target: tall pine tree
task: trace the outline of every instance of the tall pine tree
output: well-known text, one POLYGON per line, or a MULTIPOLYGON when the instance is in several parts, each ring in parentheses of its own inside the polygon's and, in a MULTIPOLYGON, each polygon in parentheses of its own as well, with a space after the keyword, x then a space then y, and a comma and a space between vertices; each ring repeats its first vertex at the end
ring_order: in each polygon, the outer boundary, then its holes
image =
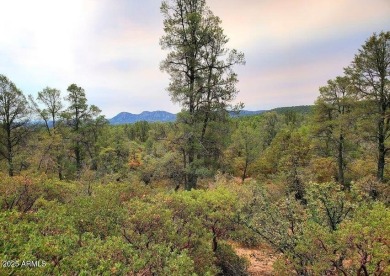
POLYGON ((182 107, 182 112, 179 117, 179 122, 183 124, 185 134, 182 138, 184 145, 184 166, 187 171, 185 181, 185 189, 190 190, 196 187, 199 170, 209 146, 214 143, 208 139, 216 136, 209 134, 214 130, 210 126, 215 122, 220 122, 225 120, 227 116, 227 108, 238 92, 235 85, 238 81, 237 76, 232 69, 233 65, 245 63, 243 54, 235 50, 230 50, 226 48, 228 40, 221 27, 221 20, 213 14, 206 4, 205 0, 168 0, 162 2, 161 9, 164 19, 164 29, 165 33, 160 42, 162 49, 170 51, 161 65, 161 70, 167 72, 170 76, 169 92, 173 101, 179 103, 182 107))

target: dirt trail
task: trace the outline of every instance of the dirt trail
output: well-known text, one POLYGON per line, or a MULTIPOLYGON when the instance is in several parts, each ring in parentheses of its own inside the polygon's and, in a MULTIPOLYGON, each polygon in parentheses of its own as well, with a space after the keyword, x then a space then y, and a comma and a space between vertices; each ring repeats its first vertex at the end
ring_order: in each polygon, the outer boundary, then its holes
POLYGON ((277 257, 275 253, 269 247, 265 246, 261 246, 254 248, 244 248, 234 244, 234 248, 238 256, 244 257, 250 261, 250 264, 248 270, 249 274, 253 276, 268 275, 274 275, 272 266, 275 261, 277 257))

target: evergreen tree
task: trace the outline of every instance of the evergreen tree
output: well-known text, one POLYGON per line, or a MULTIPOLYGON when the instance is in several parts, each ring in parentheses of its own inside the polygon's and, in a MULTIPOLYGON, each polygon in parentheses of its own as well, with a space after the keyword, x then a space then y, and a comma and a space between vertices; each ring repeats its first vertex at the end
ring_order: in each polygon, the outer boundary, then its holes
POLYGON ((357 90, 357 94, 360 99, 369 103, 374 107, 375 133, 377 144, 378 161, 377 166, 377 180, 384 181, 385 157, 390 148, 384 144, 390 135, 390 122, 389 118, 390 98, 390 32, 382 32, 379 34, 373 34, 366 42, 355 57, 351 65, 345 70, 347 75, 351 77, 357 90))
POLYGON ((14 157, 18 147, 26 136, 28 132, 27 124, 29 117, 29 110, 26 98, 20 90, 4 75, 0 75, 0 116, 2 132, 0 140, 0 154, 7 160, 8 166, 8 172, 10 176, 14 176, 14 157))
POLYGON ((337 161, 338 174, 337 177, 339 183, 344 187, 346 186, 344 174, 346 164, 345 157, 346 139, 352 128, 353 119, 351 115, 352 108, 355 101, 351 82, 348 77, 340 77, 328 81, 327 86, 320 87, 320 95, 316 101, 314 119, 315 124, 314 129, 316 135, 321 141, 322 146, 326 146, 328 149, 326 150, 331 157, 335 157, 337 161))
POLYGON ((186 178, 186 190, 196 189, 197 177, 197 171, 202 160, 202 152, 210 142, 206 141, 211 122, 218 122, 226 120, 227 114, 226 110, 229 104, 235 97, 238 91, 235 86, 238 80, 232 69, 234 64, 244 64, 244 55, 234 50, 229 51, 226 47, 228 39, 220 26, 221 20, 210 11, 206 4, 205 0, 168 0, 162 2, 161 9, 164 19, 164 29, 165 33, 160 42, 162 49, 170 51, 165 60, 161 64, 161 69, 170 75, 170 83, 168 89, 173 101, 180 103, 183 109, 178 119, 184 126, 184 133, 183 140, 185 144, 185 160, 188 170, 186 178))
POLYGON ((85 152, 89 153, 92 159, 92 168, 96 169, 98 151, 95 147, 100 127, 105 124, 105 118, 99 115, 101 111, 99 108, 93 105, 88 106, 84 89, 75 84, 71 84, 67 90, 69 94, 66 98, 70 104, 68 108, 63 114, 67 121, 67 125, 71 127, 72 133, 73 150, 75 156, 77 173, 79 177, 83 164, 83 160, 85 159, 85 152))

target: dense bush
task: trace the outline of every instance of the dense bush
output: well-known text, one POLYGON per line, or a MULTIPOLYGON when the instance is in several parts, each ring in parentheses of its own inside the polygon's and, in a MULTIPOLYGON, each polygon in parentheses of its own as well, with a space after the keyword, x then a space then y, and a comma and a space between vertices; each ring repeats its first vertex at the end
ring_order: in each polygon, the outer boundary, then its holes
POLYGON ((244 202, 237 221, 252 231, 282 254, 274 266, 278 275, 289 275, 293 271, 299 275, 331 275, 335 274, 352 275, 386 275, 390 268, 389 249, 390 226, 389 228, 390 210, 381 202, 376 202, 364 197, 355 189, 359 187, 352 187, 351 191, 343 191, 340 185, 332 183, 311 183, 307 191, 307 205, 303 205, 293 197, 289 196, 279 201, 271 201, 267 191, 256 185, 251 188, 252 194, 249 201, 247 195, 241 197, 244 202))
MULTIPOLYGON (((232 221, 236 210, 237 198, 233 193, 222 187, 208 190, 182 191, 174 193, 158 192, 138 184, 103 184, 91 183, 89 192, 75 192, 76 188, 74 184, 48 179, 44 177, 4 177, 0 184, 3 189, 12 182, 20 186, 22 192, 25 185, 34 185, 34 189, 28 190, 27 197, 20 197, 20 190, 14 189, 2 196, 4 210, 0 214, 0 246, 3 250, 0 256, 0 260, 34 260, 45 262, 44 266, 36 268, 5 268, 7 272, 19 275, 100 274, 119 275, 137 273, 148 275, 214 275, 227 269, 231 260, 233 267, 245 273, 245 262, 236 256, 233 250, 222 242, 229 237, 234 227, 232 221), (19 197, 19 202, 11 208, 5 204, 19 197), (25 204, 29 204, 29 209, 23 208, 25 204)), ((83 189, 82 183, 77 187, 83 189)))
POLYGON ((230 276, 243 276, 248 275, 247 271, 248 265, 248 261, 236 255, 231 245, 225 244, 221 244, 218 248, 216 254, 217 264, 221 271, 219 275, 230 276))

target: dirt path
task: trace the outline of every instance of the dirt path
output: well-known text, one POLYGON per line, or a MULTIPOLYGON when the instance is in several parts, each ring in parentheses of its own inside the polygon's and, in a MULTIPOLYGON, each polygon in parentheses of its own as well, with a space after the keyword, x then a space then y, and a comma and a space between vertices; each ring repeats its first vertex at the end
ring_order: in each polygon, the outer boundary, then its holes
POLYGON ((269 247, 265 246, 261 246, 254 248, 244 248, 237 245, 234 245, 235 250, 238 255, 246 258, 250 261, 250 265, 248 269, 249 274, 253 276, 268 275, 274 275, 272 266, 276 259, 276 255, 269 247))

